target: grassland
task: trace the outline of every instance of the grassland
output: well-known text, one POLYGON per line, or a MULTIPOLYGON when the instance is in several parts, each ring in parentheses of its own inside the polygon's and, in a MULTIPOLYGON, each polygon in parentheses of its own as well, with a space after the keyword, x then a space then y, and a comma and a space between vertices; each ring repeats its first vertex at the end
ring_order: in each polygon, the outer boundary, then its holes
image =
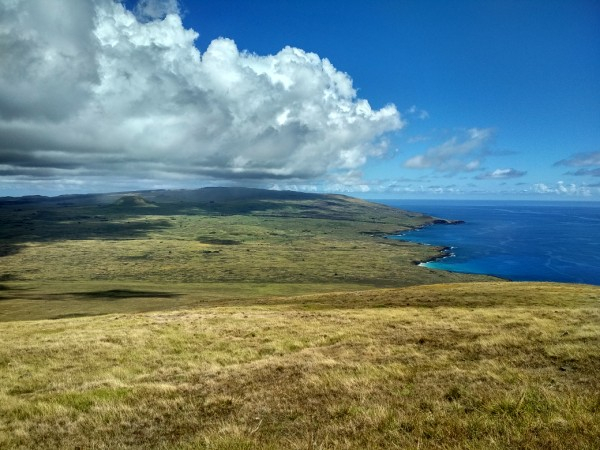
POLYGON ((216 300, 236 298, 243 299, 275 295, 290 295, 487 279, 479 276, 455 274, 418 267, 413 263, 438 256, 438 248, 385 239, 386 234, 429 224, 433 218, 341 196, 316 196, 255 190, 216 190, 145 193, 141 195, 124 195, 6 201, 0 207, 0 285, 0 320, 42 319, 119 312, 140 312, 202 305, 216 300))
POLYGON ((48 321, 0 323, 3 344, 0 351, 0 448, 320 449, 418 448, 423 449, 594 449, 600 441, 600 287, 526 283, 468 283, 262 299, 239 305, 229 302, 188 310, 126 314, 48 321))
POLYGON ((344 197, 210 189, 202 192, 152 192, 129 196, 92 196, 52 199, 4 199, 0 204, 0 448, 46 449, 390 449, 596 449, 600 440, 600 288, 594 286, 505 282, 486 277, 432 271, 413 264, 436 256, 440 249, 385 239, 386 234, 432 223, 432 218, 344 197))

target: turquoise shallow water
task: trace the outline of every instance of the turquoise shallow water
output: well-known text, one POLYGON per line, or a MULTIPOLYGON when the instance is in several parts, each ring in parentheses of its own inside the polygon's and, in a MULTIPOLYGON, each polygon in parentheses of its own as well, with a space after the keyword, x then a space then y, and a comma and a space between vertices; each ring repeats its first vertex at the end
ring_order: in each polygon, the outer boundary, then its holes
POLYGON ((395 237, 391 237, 425 244, 451 247, 451 256, 434 262, 426 263, 427 267, 459 272, 487 274, 520 281, 548 281, 586 283, 600 285, 600 203, 530 202, 427 201, 421 200, 376 200, 381 203, 400 208, 425 213, 438 217, 461 220, 467 222, 459 225, 436 225, 395 237))

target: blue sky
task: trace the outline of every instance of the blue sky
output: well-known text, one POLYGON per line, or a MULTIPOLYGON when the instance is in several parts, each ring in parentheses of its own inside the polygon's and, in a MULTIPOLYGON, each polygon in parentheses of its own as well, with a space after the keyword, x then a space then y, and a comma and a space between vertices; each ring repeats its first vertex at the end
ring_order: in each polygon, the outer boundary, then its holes
MULTIPOLYGON (((520 198, 600 200, 600 2, 583 0, 545 1, 312 1, 196 1, 156 0, 126 1, 124 10, 110 0, 93 0, 90 7, 65 8, 58 0, 39 2, 37 13, 28 6, 17 6, 0 30, 0 38, 32 42, 32 28, 57 37, 30 49, 31 54, 67 53, 78 70, 63 77, 63 84, 42 78, 24 79, 15 68, 0 70, 0 166, 0 195, 56 193, 233 184, 354 194, 374 198, 520 198), (15 98, 21 88, 24 94, 43 92, 20 103, 15 98), (65 102, 58 113, 50 104, 65 102), (115 113, 114 123, 105 118, 115 113)), ((60 71, 45 60, 54 81, 60 71)))
POLYGON ((261 54, 273 53, 286 45, 296 46, 328 58, 338 68, 351 76, 360 95, 377 107, 393 102, 410 123, 391 138, 397 152, 393 158, 371 159, 362 170, 367 179, 411 180, 402 185, 440 186, 476 192, 523 191, 540 182, 555 190, 559 181, 578 186, 600 184, 600 178, 566 175, 567 167, 553 165, 578 153, 598 152, 600 148, 600 3, 593 1, 372 1, 268 1, 254 2, 241 0, 228 2, 227 9, 215 2, 187 6, 183 22, 200 31, 198 46, 205 47, 214 37, 225 36, 233 38, 240 48, 261 54), (492 129, 492 136, 485 144, 490 154, 481 165, 485 173, 508 168, 528 173, 515 179, 477 180, 479 173, 458 173, 404 168, 403 162, 455 137, 463 141, 465 129, 492 129))

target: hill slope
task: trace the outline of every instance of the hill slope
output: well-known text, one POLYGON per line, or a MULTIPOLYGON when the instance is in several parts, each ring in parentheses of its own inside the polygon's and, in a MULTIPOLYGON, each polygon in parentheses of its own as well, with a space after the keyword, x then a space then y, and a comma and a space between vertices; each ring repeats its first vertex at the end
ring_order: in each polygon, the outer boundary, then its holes
POLYGON ((387 234, 431 224, 434 218, 348 197, 236 188, 208 188, 191 191, 153 191, 44 198, 0 199, 0 277, 2 306, 0 321, 49 318, 117 312, 136 312, 184 307, 232 297, 242 298, 401 286, 432 283, 492 279, 480 276, 455 274, 418 267, 414 263, 438 256, 441 249, 382 238, 387 234))
POLYGON ((600 440, 600 287, 533 283, 469 283, 316 295, 239 301, 234 299, 191 310, 0 324, 3 341, 0 353, 0 448, 53 448, 306 449, 420 448, 425 449, 594 448, 600 440))

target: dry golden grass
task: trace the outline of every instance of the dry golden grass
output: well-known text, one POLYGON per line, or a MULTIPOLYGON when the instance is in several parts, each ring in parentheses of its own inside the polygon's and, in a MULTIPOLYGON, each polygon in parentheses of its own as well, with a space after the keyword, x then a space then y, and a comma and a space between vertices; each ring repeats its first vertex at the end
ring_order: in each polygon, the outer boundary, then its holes
POLYGON ((154 192, 149 200, 135 197, 102 203, 102 196, 52 200, 7 201, 0 206, 0 261, 0 448, 316 449, 417 448, 421 449, 596 448, 600 438, 600 310, 600 287, 527 283, 456 283, 493 278, 449 273, 416 267, 413 262, 435 256, 438 249, 383 239, 383 234, 429 223, 430 218, 340 196, 312 196, 233 190, 199 192, 154 192))
POLYGON ((473 283, 246 300, 245 306, 238 300, 221 299, 197 309, 57 320, 0 323, 0 448, 10 448, 319 449, 415 448, 425 449, 593 449, 600 441, 600 287, 533 283, 473 283))

